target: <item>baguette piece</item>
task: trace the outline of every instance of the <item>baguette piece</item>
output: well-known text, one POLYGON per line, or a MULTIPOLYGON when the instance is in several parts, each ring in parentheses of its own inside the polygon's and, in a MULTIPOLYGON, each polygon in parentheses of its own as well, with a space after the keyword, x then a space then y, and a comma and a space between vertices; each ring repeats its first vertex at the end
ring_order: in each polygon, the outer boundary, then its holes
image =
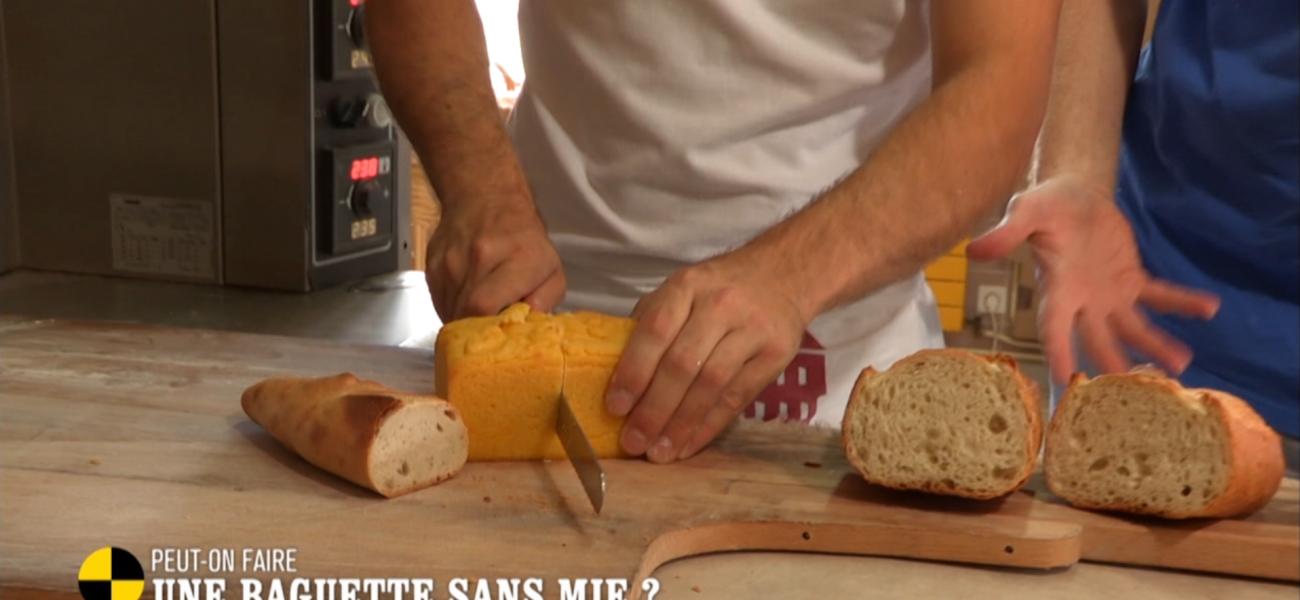
POLYGON ((1045 455, 1046 480, 1052 492, 1078 507, 1146 514, 1176 519, 1199 517, 1228 517, 1252 512, 1268 503, 1279 487, 1285 469, 1280 438, 1246 402, 1228 393, 1207 389, 1188 389, 1159 372, 1147 371, 1099 376, 1091 380, 1079 373, 1072 379, 1050 424, 1045 455))
POLYGON ((390 498, 427 487, 454 476, 467 460, 468 432, 456 408, 439 398, 401 393, 374 382, 360 379, 348 372, 334 376, 316 379, 284 378, 269 379, 253 385, 243 393, 241 403, 247 415, 290 449, 315 466, 390 498))
POLYGON ((625 457, 619 445, 619 434, 625 419, 609 415, 603 400, 611 375, 636 322, 593 312, 577 312, 555 316, 531 310, 527 304, 514 304, 495 316, 467 318, 448 323, 439 331, 435 351, 435 381, 437 392, 459 408, 470 432, 470 461, 563 459, 566 455, 554 431, 561 386, 598 457, 625 457))
POLYGON ((960 349, 922 350, 899 361, 882 374, 866 367, 856 382, 842 422, 842 438, 848 461, 868 482, 892 488, 982 499, 1000 497, 1019 489, 1033 472, 1042 438, 1042 425, 1037 388, 1021 375, 1014 360, 1004 354, 986 357, 960 349))

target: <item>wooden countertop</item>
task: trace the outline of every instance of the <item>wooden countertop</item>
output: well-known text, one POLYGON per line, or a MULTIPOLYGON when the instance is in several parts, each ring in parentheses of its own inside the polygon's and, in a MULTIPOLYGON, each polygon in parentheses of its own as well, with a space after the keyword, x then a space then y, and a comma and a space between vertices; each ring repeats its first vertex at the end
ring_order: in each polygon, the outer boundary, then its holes
MULTIPOLYGON (((388 502, 309 467, 274 443, 239 411, 238 392, 258 379, 282 374, 319 375, 349 370, 413 392, 431 389, 431 356, 422 350, 355 346, 270 336, 0 317, 0 596, 76 596, 76 570, 88 552, 104 545, 124 545, 145 563, 152 547, 297 547, 303 576, 402 576, 459 573, 471 578, 562 573, 591 577, 572 563, 634 569, 648 552, 666 559, 704 549, 744 548, 735 535, 723 544, 679 536, 676 546, 650 543, 661 531, 647 527, 640 516, 653 513, 673 527, 743 520, 766 524, 758 548, 821 549, 1048 566, 1098 544, 1056 520, 1060 509, 1021 493, 1001 504, 916 504, 914 497, 870 490, 846 471, 831 438, 814 432, 794 441, 783 434, 741 433, 675 472, 634 460, 609 465, 612 489, 605 516, 592 516, 566 463, 472 465, 447 484, 388 502), (899 536, 880 548, 865 544, 866 533, 899 536), (984 555, 1014 544, 1021 551, 1014 557, 984 555)), ((966 566, 897 559, 761 553, 717 555, 674 562, 653 572, 665 585, 658 598, 735 597, 838 597, 868 588, 885 597, 1009 597, 1034 589, 1049 597, 1296 597, 1294 585, 1227 577, 1089 564, 1047 570, 966 566)))

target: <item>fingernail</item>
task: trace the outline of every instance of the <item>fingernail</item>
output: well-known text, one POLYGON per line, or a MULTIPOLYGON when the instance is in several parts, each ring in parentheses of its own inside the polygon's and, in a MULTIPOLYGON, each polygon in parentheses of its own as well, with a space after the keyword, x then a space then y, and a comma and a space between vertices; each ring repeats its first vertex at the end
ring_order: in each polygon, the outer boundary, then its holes
POLYGON ((625 416, 631 411, 634 399, 631 394, 623 390, 611 390, 607 396, 606 402, 608 411, 615 416, 625 416))
POLYGON ((697 445, 693 442, 687 442, 683 447, 677 458, 682 460, 692 457, 697 451, 697 445))
POLYGON ((672 452, 672 441, 665 436, 660 438, 650 450, 648 454, 652 461, 659 463, 664 463, 669 462, 675 458, 672 452))
POLYGON ((645 452, 646 448, 646 439, 644 435, 640 430, 634 428, 630 428, 622 435, 622 445, 625 451, 632 455, 639 455, 645 452))

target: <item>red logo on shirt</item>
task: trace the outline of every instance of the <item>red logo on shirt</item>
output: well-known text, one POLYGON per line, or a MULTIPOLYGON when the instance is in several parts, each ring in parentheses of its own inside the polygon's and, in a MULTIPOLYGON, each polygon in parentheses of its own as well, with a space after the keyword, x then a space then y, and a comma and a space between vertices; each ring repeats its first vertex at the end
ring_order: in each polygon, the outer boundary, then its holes
POLYGON ((779 419, 783 421, 810 422, 816 413, 818 400, 827 392, 826 360, 824 348, 810 333, 804 332, 799 351, 776 380, 767 386, 745 410, 744 417, 769 421, 779 419))

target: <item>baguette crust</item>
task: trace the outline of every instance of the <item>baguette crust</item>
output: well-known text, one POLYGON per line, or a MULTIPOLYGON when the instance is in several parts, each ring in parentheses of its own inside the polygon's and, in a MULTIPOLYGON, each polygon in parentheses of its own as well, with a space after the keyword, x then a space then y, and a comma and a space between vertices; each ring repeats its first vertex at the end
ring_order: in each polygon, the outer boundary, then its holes
POLYGON ((437 483, 453 476, 463 464, 467 438, 460 416, 454 406, 436 397, 409 395, 391 389, 376 382, 360 379, 348 372, 334 376, 316 379, 274 378, 260 382, 248 388, 241 397, 241 405, 250 419, 265 429, 280 442, 310 463, 329 472, 388 497, 398 496, 437 483), (384 424, 402 410, 431 408, 441 411, 450 431, 443 432, 455 447, 457 435, 462 456, 453 469, 437 477, 404 485, 394 486, 379 480, 375 472, 377 440, 384 424))
POLYGON ((865 402, 865 389, 871 380, 879 374, 872 366, 865 367, 856 380, 841 423, 841 441, 847 460, 866 481, 889 488, 903 490, 912 490, 984 500, 1002 497, 1019 489, 1027 482, 1034 470, 1043 438, 1043 427, 1037 386, 1022 375, 1014 358, 1004 354, 982 355, 959 349, 944 348, 940 349, 924 349, 900 360, 896 364, 919 361, 929 357, 939 356, 963 360, 976 360, 997 366, 1010 374, 1015 382, 1020 404, 1024 408, 1028 426, 1028 433, 1022 469, 1007 489, 992 494, 969 489, 944 487, 938 482, 932 481, 917 487, 899 486, 883 481, 869 473, 866 464, 853 443, 850 428, 851 417, 865 402))
POLYGON ((1231 461, 1229 482, 1223 494, 1211 501, 1198 516, 1223 517, 1254 512, 1268 503, 1278 490, 1285 471, 1284 459, 1280 438, 1244 400, 1222 391, 1203 389, 1188 390, 1200 394, 1203 401, 1215 411, 1227 430, 1231 461))
MULTIPOLYGON (((1146 514, 1173 519, 1202 518, 1223 518, 1250 513, 1266 505, 1279 488, 1285 469, 1280 438, 1245 401, 1227 392, 1197 388, 1185 388, 1176 380, 1168 377, 1158 370, 1139 368, 1129 373, 1104 375, 1091 379, 1081 373, 1073 375, 1057 409, 1057 415, 1064 415, 1077 400, 1075 396, 1080 386, 1105 378, 1122 378, 1139 385, 1154 386, 1165 392, 1202 405, 1219 420, 1227 434, 1224 455, 1229 457, 1228 480, 1224 491, 1198 510, 1178 511, 1140 507, 1134 502, 1090 502, 1084 499, 1071 498, 1063 494, 1050 469, 1046 469, 1046 480, 1050 491, 1080 508, 1146 514)), ((1055 446, 1061 438, 1065 425, 1063 418, 1053 418, 1048 431, 1045 461, 1051 464, 1055 446)))

